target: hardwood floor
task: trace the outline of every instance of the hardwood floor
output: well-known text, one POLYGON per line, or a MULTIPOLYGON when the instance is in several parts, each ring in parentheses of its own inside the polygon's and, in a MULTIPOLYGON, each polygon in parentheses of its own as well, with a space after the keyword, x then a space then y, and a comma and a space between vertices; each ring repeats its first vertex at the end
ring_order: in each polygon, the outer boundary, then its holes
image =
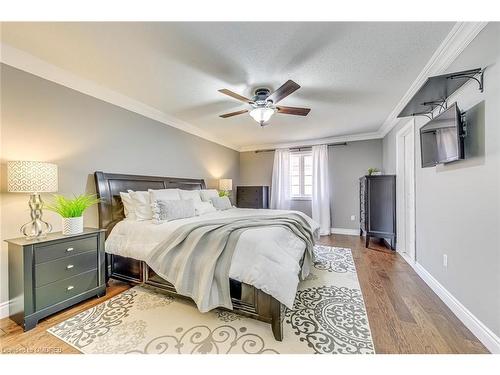
MULTIPOLYGON (((488 353, 487 349, 474 336, 454 315, 401 257, 372 239, 369 249, 364 248, 364 240, 355 236, 333 235, 322 238, 321 242, 328 245, 351 248, 354 258, 366 306, 375 347, 377 353, 488 353)), ((7 318, 0 320, 0 353, 79 353, 75 349, 46 332, 48 328, 129 288, 125 283, 111 282, 105 297, 92 299, 40 321, 36 328, 28 332, 23 332, 22 328, 7 318)))
POLYGON ((478 340, 461 322, 401 257, 375 240, 371 240, 369 249, 364 248, 364 239, 354 236, 335 235, 322 238, 322 243, 334 246, 351 248, 366 306, 375 347, 377 353, 488 353, 487 349, 478 340))

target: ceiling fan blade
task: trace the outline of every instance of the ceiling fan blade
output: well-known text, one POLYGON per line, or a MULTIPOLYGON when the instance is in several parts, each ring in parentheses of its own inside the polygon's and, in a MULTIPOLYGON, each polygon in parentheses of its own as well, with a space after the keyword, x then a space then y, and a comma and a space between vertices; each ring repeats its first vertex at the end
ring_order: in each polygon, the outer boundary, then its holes
POLYGON ((301 87, 301 86, 291 80, 289 80, 286 82, 269 96, 267 99, 272 100, 274 104, 278 103, 278 102, 292 93, 301 87))
POLYGON ((278 106, 277 109, 278 109, 278 113, 286 114, 303 116, 307 116, 311 109, 310 108, 290 107, 282 106, 278 106))
POLYGON ((228 113, 221 115, 218 117, 225 118, 226 118, 242 114, 246 113, 249 111, 246 109, 238 111, 229 113, 228 113))
POLYGON ((233 98, 246 103, 251 103, 253 102, 249 99, 233 92, 227 89, 220 89, 218 91, 233 98))

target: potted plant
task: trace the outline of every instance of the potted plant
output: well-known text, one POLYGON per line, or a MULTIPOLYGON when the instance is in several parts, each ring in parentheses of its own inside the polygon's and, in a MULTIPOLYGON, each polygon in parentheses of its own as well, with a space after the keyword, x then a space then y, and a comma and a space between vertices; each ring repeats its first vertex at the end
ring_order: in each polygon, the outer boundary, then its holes
POLYGON ((98 203, 99 199, 95 195, 83 194, 78 196, 74 196, 72 199, 59 195, 54 195, 54 203, 45 206, 46 209, 57 213, 62 217, 62 231, 63 235, 75 235, 83 232, 83 212, 89 207, 98 203))
POLYGON ((372 168, 372 167, 368 169, 368 174, 369 176, 373 175, 377 175, 381 173, 380 172, 377 168, 372 168))

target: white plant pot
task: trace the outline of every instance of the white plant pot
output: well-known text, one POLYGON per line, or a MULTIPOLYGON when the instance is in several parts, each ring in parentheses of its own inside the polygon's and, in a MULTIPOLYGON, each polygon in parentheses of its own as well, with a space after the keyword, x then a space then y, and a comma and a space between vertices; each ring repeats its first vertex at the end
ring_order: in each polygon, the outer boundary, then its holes
POLYGON ((80 217, 62 218, 62 234, 65 235, 75 235, 83 232, 83 216, 80 217))

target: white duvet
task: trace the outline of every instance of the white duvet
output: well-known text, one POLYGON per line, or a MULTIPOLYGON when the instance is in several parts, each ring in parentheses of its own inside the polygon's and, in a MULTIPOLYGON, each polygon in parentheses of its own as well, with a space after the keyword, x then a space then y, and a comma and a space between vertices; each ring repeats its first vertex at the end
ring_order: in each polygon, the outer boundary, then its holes
MULTIPOLYGON (((268 228, 255 228, 244 231, 240 237, 236 246, 230 269, 230 278, 256 287, 269 294, 288 307, 292 308, 299 281, 300 264, 306 245, 288 229, 279 227, 268 228)), ((176 220, 160 224, 154 224, 151 220, 141 221, 123 220, 114 227, 106 241, 106 252, 108 253, 141 260, 145 260, 149 252, 170 233, 185 223, 192 222, 214 218, 251 216, 257 214, 272 214, 289 212, 291 211, 246 209, 235 208, 224 211, 220 211, 191 218, 176 220)), ((294 212, 306 218, 316 235, 320 226, 302 212, 294 212)), ((311 265, 303 264, 307 271, 311 265)))

